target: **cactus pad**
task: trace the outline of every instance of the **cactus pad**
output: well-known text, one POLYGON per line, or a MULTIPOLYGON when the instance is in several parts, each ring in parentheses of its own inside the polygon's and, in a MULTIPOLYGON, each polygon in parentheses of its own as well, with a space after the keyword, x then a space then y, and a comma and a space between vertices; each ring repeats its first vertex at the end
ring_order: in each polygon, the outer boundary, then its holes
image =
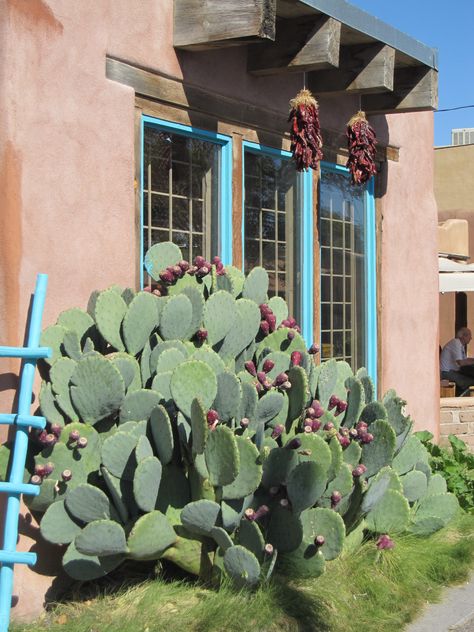
POLYGON ((162 311, 160 317, 160 331, 164 340, 179 339, 186 339, 191 327, 193 309, 192 304, 188 297, 183 294, 179 294, 169 298, 162 311))
POLYGON ((209 344, 214 345, 222 340, 233 327, 236 313, 235 308, 235 302, 232 295, 222 289, 210 296, 205 305, 203 317, 204 327, 208 333, 209 344))
POLYGON ((205 409, 209 409, 217 394, 217 380, 215 374, 209 366, 202 361, 190 360, 183 363, 174 370, 171 379, 171 393, 178 407, 185 416, 190 417, 192 401, 196 398, 200 398, 205 409))
POLYGON ((149 423, 151 430, 152 436, 156 451, 161 462, 164 465, 168 464, 171 460, 173 455, 174 441, 172 428, 168 413, 164 407, 160 405, 153 409, 149 423))
POLYGON ((159 405, 161 399, 160 394, 153 390, 144 389, 140 389, 129 393, 124 398, 120 408, 120 423, 124 423, 131 420, 138 421, 149 419, 154 408, 159 405))
POLYGON ((106 576, 110 572, 119 566, 125 558, 123 554, 100 557, 85 555, 79 552, 76 547, 74 542, 70 543, 63 557, 62 563, 65 571, 71 578, 82 581, 87 581, 106 576))
POLYGON ((253 268, 244 281, 242 293, 243 298, 252 300, 258 305, 260 305, 266 301, 269 281, 267 272, 264 268, 260 267, 253 268))
POLYGON ((110 556, 108 555, 126 554, 127 548, 125 533, 123 529, 118 523, 111 520, 97 520, 88 524, 75 539, 75 545, 78 551, 85 555, 110 556))
POLYGON ((403 487, 403 494, 411 504, 412 503, 420 499, 426 494, 428 482, 425 473, 415 470, 413 470, 404 475, 401 479, 403 487))
POLYGON ((129 551, 129 555, 132 559, 143 560, 151 560, 160 558, 166 549, 173 545, 177 539, 176 534, 165 516, 160 511, 156 510, 150 512, 139 518, 133 527, 128 537, 127 543, 129 551))
POLYGON ((294 468, 288 476, 287 487, 288 496, 294 513, 299 514, 305 509, 312 507, 322 495, 326 487, 327 481, 326 471, 321 465, 314 461, 307 461, 301 463, 294 468))
POLYGON ((218 412, 219 420, 228 421, 237 416, 239 409, 241 398, 241 383, 234 373, 229 371, 225 371, 217 375, 217 395, 211 407, 218 412))
POLYGON ((203 499, 186 504, 181 513, 181 522, 189 531, 198 535, 209 535, 212 529, 216 524, 220 511, 220 506, 216 503, 207 499, 203 499))
POLYGON ((161 480, 162 470, 162 465, 158 458, 154 456, 147 456, 139 462, 134 475, 133 482, 133 489, 135 500, 139 508, 144 512, 149 512, 155 509, 161 480))
POLYGON ((370 427, 370 431, 373 435, 374 439, 371 443, 362 445, 362 462, 366 465, 367 469, 366 476, 370 477, 377 473, 382 467, 389 465, 392 461, 395 450, 395 434, 392 428, 388 422, 383 420, 377 420, 372 423, 370 427))
POLYGON ((212 485, 217 486, 221 486, 228 485, 235 480, 239 471, 239 452, 236 439, 232 431, 225 426, 219 425, 215 430, 209 433, 204 451, 206 464, 209 472, 209 479, 212 485))
POLYGON ((123 319, 127 311, 127 305, 119 293, 118 293, 111 288, 100 293, 97 297, 95 304, 94 314, 98 329, 103 338, 113 347, 119 351, 125 351, 125 347, 121 337, 121 327, 123 319))
POLYGON ((138 292, 129 305, 124 317, 122 327, 123 337, 128 352, 132 355, 137 355, 143 348, 154 330, 158 325, 156 297, 148 292, 138 292))
POLYGON ((66 509, 64 501, 61 500, 50 505, 44 515, 41 521, 40 530, 43 537, 49 542, 56 544, 68 544, 73 541, 76 536, 80 533, 82 528, 66 509))
POLYGON ((408 502, 401 493, 391 489, 390 488, 368 513, 366 517, 366 525, 369 530, 379 534, 396 533, 401 533, 407 528, 409 517, 409 506, 408 502))
POLYGON ((110 518, 110 502, 107 496, 98 488, 92 485, 85 483, 78 486, 70 491, 67 496, 65 501, 67 510, 75 518, 86 523, 98 520, 110 518))
POLYGON ((223 487, 221 496, 225 499, 237 499, 245 497, 254 492, 259 486, 262 476, 262 467, 260 463, 260 456, 258 450, 250 440, 237 436, 235 438, 239 453, 239 468, 237 476, 233 482, 223 487))
POLYGON ((155 281, 159 281, 159 274, 169 266, 175 266, 182 258, 182 253, 178 246, 171 242, 162 242, 154 245, 146 252, 144 264, 148 273, 155 281))
POLYGON ((237 588, 252 587, 258 583, 260 576, 260 565, 256 557, 247 549, 239 545, 235 545, 227 549, 224 556, 224 568, 237 588))
POLYGON ((109 437, 103 442, 101 452, 103 464, 112 475, 132 481, 136 464, 134 452, 137 442, 137 438, 132 434, 127 432, 119 431, 109 437))

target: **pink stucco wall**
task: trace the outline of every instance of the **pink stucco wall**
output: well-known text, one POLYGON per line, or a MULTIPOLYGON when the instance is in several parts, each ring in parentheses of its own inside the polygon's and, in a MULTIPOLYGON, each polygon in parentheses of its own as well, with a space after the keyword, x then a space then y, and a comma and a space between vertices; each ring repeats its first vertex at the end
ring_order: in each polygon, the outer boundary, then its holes
MULTIPOLYGON (((80 0, 4 0, 0 5, 0 38, 3 61, 0 67, 0 344, 21 345, 30 296, 37 272, 49 273, 49 286, 43 325, 53 324, 61 310, 77 305, 85 306, 91 290, 112 284, 135 285, 137 262, 134 199, 134 90, 105 78, 105 54, 182 79, 216 92, 286 112, 289 100, 302 85, 302 76, 255 78, 247 74, 245 54, 238 49, 204 53, 176 53, 172 47, 172 0, 80 0)), ((432 168, 433 118, 430 113, 388 116, 375 119, 378 135, 400 147, 400 162, 387 165, 387 189, 382 199, 381 286, 381 388, 396 388, 409 403, 409 410, 420 426, 436 430, 438 417, 437 340, 436 208, 432 192, 432 168)), ((15 591, 21 594, 16 613, 27 617, 38 611, 50 580, 18 566, 15 591)), ((321 98, 321 119, 323 126, 342 129, 357 105, 357 98, 321 98)), ((0 411, 9 412, 14 393, 17 362, 2 361, 0 368, 0 411)), ((38 535, 30 524, 28 530, 33 540, 22 539, 21 548, 28 548, 38 535)))

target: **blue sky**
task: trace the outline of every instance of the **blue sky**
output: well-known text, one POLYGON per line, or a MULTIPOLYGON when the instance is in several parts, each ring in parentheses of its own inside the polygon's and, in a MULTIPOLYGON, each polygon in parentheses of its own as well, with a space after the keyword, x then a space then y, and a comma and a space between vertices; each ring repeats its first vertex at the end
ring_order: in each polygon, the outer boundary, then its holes
MULTIPOLYGON (((474 0, 452 0, 448 3, 441 0, 349 0, 351 4, 355 5, 425 44, 438 49, 439 61, 439 109, 468 105, 474 105, 474 0)), ((456 111, 435 113, 435 145, 451 145, 451 128, 474 128, 474 107, 456 111)))

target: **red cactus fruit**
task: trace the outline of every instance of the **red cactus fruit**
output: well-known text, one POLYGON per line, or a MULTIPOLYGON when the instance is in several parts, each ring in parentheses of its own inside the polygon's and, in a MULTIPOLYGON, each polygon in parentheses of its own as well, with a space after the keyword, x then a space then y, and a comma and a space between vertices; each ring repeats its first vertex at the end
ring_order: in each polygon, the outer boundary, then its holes
POLYGON ((88 441, 86 437, 80 437, 77 442, 76 447, 80 449, 85 449, 83 448, 87 447, 88 441))
POLYGON ((196 336, 199 341, 201 341, 201 342, 206 340, 208 336, 208 331, 204 329, 201 329, 197 331, 196 336))
POLYGON ((249 508, 247 509, 246 509, 244 514, 247 519, 251 521, 255 520, 255 513, 254 509, 250 508, 249 508))
POLYGON ((51 431, 58 439, 60 436, 62 431, 62 427, 58 424, 52 424, 51 427, 51 431))
POLYGON ((276 439, 279 437, 280 437, 284 430, 284 426, 281 424, 277 424, 274 428, 271 435, 271 438, 276 439))
POLYGON ((285 373, 279 373, 275 379, 275 385, 278 386, 279 386, 285 382, 288 381, 288 375, 285 373))
POLYGON ((34 469, 35 475, 36 475, 42 478, 45 476, 45 466, 41 464, 37 464, 34 469))
POLYGON ((80 438, 80 434, 78 430, 72 430, 69 435, 69 441, 74 442, 75 442, 80 438))
POLYGON ((299 366, 301 362, 302 356, 301 352, 297 351, 293 351, 291 354, 291 362, 292 366, 299 366))
POLYGON ((66 482, 72 479, 72 474, 71 470, 67 469, 65 469, 61 474, 62 480, 66 482))
POLYGON ((266 543, 264 547, 264 551, 266 555, 272 555, 274 551, 274 548, 272 544, 270 543, 266 543))
POLYGON ((338 397, 334 395, 333 394, 330 398, 328 406, 328 410, 331 410, 337 406, 339 402, 340 401, 338 397))
POLYGON ((211 424, 219 420, 219 416, 216 410, 212 409, 208 409, 210 410, 207 413, 207 420, 208 424, 211 424))
POLYGON ((317 432, 321 427, 322 423, 318 420, 313 420, 312 424, 312 428, 313 432, 317 432))
POLYGON ((380 550, 386 549, 390 549, 394 548, 395 544, 393 540, 386 534, 382 534, 379 538, 376 543, 377 548, 380 550))
POLYGON ((32 476, 31 475, 30 482, 31 484, 36 485, 41 485, 42 481, 42 477, 36 474, 32 476))
POLYGON ((334 429, 334 424, 332 422, 328 422, 324 425, 323 429, 326 431, 330 431, 334 429))
POLYGON ((308 353, 312 355, 319 353, 320 349, 319 345, 313 343, 308 350, 308 353))
POLYGON ((246 428, 249 426, 250 420, 247 418, 242 418, 240 422, 240 426, 245 429, 246 428))
POLYGON ((54 464, 51 462, 49 462, 44 465, 44 470, 45 476, 49 476, 54 470, 54 464))
POLYGON ((257 375, 257 373, 255 365, 253 362, 254 361, 248 360, 250 361, 246 361, 244 365, 246 370, 253 376, 256 377, 257 375))
POLYGON ((332 492, 331 497, 331 507, 333 508, 337 506, 342 499, 342 495, 338 490, 337 492, 336 490, 332 492))
POLYGON ((275 365, 274 361, 270 359, 266 359, 263 364, 263 371, 266 373, 270 372, 273 369, 275 365))
POLYGON ((287 339, 291 341, 292 340, 295 338, 296 332, 292 329, 290 329, 287 334, 287 339))
POLYGON ((324 545, 325 541, 325 539, 323 535, 317 535, 314 540, 314 544, 316 547, 320 547, 324 545))
POLYGON ((270 326, 269 324, 266 320, 262 320, 260 323, 260 330, 264 335, 268 335, 268 334, 270 330, 270 326))

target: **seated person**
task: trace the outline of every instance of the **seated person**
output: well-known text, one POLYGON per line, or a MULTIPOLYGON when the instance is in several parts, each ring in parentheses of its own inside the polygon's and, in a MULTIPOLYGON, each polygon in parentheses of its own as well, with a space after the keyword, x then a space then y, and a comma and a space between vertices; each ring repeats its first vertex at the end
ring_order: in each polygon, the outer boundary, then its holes
POLYGON ((463 327, 456 332, 456 337, 451 340, 443 347, 440 358, 441 379, 446 379, 456 383, 456 394, 460 394, 471 386, 474 386, 474 358, 466 356, 465 346, 471 341, 472 335, 470 329, 463 327))

